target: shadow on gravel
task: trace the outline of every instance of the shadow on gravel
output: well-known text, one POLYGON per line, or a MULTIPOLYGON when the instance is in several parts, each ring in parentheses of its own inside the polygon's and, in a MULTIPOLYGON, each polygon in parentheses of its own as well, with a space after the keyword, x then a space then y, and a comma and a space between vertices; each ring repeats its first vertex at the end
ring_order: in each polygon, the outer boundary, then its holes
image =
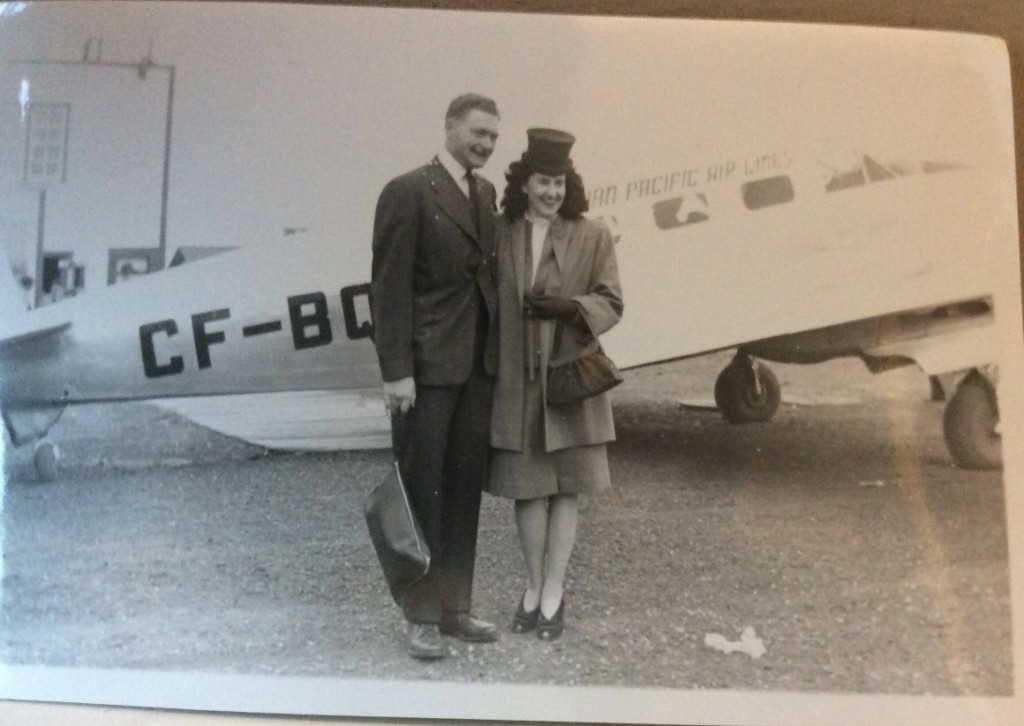
POLYGON ((698 482, 741 478, 756 472, 760 476, 826 476, 845 471, 855 472, 865 480, 875 478, 896 466, 925 468, 953 466, 941 440, 941 406, 924 403, 876 402, 842 406, 782 406, 771 422, 736 425, 725 422, 716 411, 699 411, 677 404, 658 404, 643 402, 622 402, 615 405, 618 439, 612 448, 613 457, 642 457, 646 464, 678 472, 682 468, 698 482))

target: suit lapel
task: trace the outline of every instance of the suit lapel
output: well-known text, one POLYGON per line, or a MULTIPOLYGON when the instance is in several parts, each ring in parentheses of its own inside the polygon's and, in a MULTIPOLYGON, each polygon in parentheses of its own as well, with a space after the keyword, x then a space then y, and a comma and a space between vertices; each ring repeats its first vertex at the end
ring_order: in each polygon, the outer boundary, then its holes
POLYGON ((479 211, 480 217, 480 234, 479 241, 486 254, 490 255, 494 251, 495 228, 496 224, 493 195, 477 175, 473 175, 478 189, 481 207, 479 211))
MULTIPOLYGON (((471 217, 469 207, 466 196, 436 156, 430 166, 432 186, 436 193, 436 202, 438 207, 454 221, 465 232, 474 240, 478 241, 476 226, 471 217)), ((473 177, 479 191, 479 180, 473 177)))

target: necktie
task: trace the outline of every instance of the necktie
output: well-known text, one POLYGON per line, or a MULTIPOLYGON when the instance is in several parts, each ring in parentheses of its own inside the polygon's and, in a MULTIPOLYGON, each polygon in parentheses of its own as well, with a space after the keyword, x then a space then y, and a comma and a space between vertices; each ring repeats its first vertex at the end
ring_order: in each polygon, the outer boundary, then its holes
POLYGON ((480 226, 479 218, 480 208, 480 203, 473 173, 472 169, 467 169, 466 178, 468 186, 469 194, 470 212, 471 218, 478 233, 480 226))

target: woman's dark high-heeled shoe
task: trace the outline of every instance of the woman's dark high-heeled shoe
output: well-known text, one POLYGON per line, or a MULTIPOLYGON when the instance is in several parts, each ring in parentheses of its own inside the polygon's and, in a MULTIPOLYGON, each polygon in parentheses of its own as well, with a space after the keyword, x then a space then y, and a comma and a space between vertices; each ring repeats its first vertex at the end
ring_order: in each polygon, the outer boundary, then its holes
POLYGON ((562 635, 564 627, 564 613, 565 603, 563 599, 554 615, 550 619, 544 616, 539 607, 538 608, 539 617, 537 623, 537 634, 539 639, 549 641, 558 639, 562 635))
POLYGON ((512 633, 525 633, 533 631, 537 627, 540 611, 539 605, 531 612, 527 612, 524 607, 525 595, 525 591, 523 596, 513 617, 511 628, 512 633))

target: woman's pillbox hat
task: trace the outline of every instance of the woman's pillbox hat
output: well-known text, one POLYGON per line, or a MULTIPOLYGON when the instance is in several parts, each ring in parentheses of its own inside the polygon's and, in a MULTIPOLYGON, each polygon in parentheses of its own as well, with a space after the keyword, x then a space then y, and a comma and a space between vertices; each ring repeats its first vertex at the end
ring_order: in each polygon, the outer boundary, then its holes
POLYGON ((575 137, 567 132, 546 128, 532 128, 527 130, 528 146, 522 157, 522 162, 530 168, 533 172, 550 176, 556 176, 564 174, 573 169, 573 164, 569 156, 575 137))

